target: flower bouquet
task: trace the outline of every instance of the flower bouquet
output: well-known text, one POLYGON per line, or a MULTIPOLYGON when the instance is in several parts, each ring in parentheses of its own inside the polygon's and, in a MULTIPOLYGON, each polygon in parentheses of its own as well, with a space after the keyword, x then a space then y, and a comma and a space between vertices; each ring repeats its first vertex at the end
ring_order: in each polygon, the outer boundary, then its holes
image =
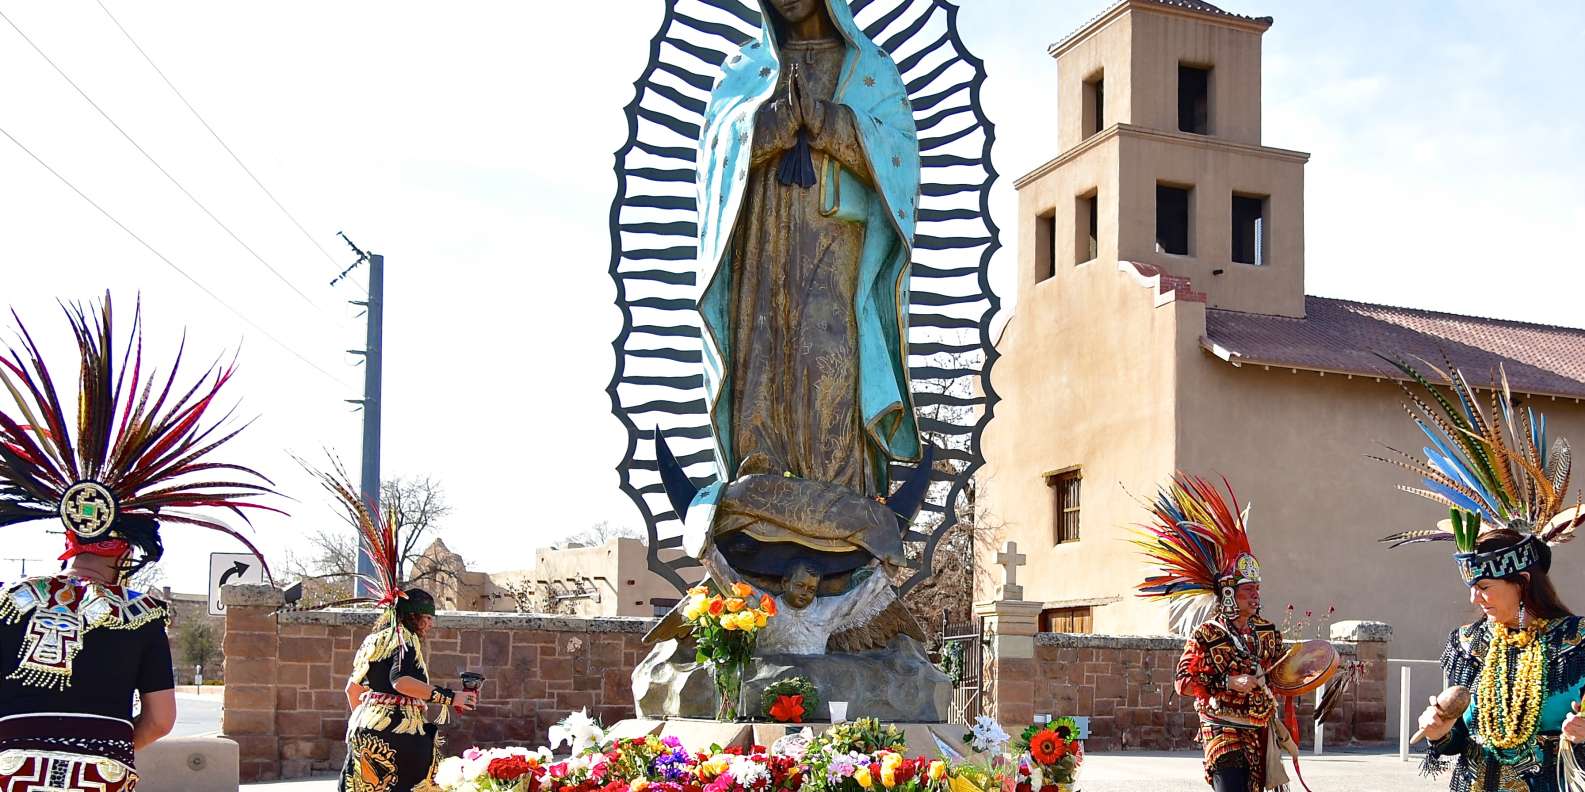
POLYGON ((766 687, 762 695, 763 710, 775 721, 785 723, 802 723, 806 714, 820 706, 819 693, 810 681, 802 677, 793 677, 776 681, 766 687))
POLYGON ((1033 724, 1026 728, 1014 744, 1015 750, 1020 752, 1018 780, 1015 784, 1015 792, 1039 792, 1044 787, 1054 786, 1062 792, 1067 792, 1075 782, 1078 769, 1084 758, 1082 743, 1078 738, 1079 732, 1077 724, 1072 718, 1061 717, 1044 724, 1033 724))
POLYGON ((697 645, 696 662, 709 665, 717 692, 717 720, 732 721, 737 719, 743 671, 752 655, 758 631, 764 628, 776 612, 775 602, 768 596, 761 595, 757 607, 750 601, 754 593, 752 587, 736 582, 726 594, 715 591, 713 585, 700 585, 689 590, 689 600, 683 612, 697 645))

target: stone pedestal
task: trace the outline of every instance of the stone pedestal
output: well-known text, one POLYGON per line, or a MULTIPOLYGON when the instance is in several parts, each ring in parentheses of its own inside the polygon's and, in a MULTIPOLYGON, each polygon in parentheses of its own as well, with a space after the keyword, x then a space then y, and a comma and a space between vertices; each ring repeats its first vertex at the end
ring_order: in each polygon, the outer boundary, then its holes
POLYGON ((1036 670, 1035 640, 1042 603, 1004 599, 975 604, 975 615, 983 620, 985 638, 989 646, 981 671, 982 696, 987 714, 1004 725, 1027 724, 1033 721, 1036 670))
POLYGON ((1338 722, 1346 717, 1350 736, 1355 742, 1371 743, 1384 742, 1387 737, 1387 673, 1389 645, 1392 637, 1392 627, 1386 623, 1375 621, 1342 621, 1332 624, 1330 632, 1330 640, 1349 642, 1355 644, 1357 660, 1363 665, 1340 713, 1343 718, 1334 718, 1328 725, 1328 741, 1337 738, 1330 732, 1345 725, 1338 722))
MULTIPOLYGON (((796 655, 766 655, 754 658, 745 671, 740 716, 756 719, 769 719, 762 705, 763 690, 775 681, 796 676, 808 678, 820 693, 821 704, 805 715, 812 721, 829 721, 828 701, 848 701, 848 718, 873 717, 888 723, 944 723, 953 690, 948 678, 930 662, 916 641, 901 635, 886 649, 858 654, 796 655)), ((708 668, 694 662, 692 646, 675 641, 659 643, 633 673, 633 689, 639 718, 712 718, 716 712, 715 690, 708 668)))

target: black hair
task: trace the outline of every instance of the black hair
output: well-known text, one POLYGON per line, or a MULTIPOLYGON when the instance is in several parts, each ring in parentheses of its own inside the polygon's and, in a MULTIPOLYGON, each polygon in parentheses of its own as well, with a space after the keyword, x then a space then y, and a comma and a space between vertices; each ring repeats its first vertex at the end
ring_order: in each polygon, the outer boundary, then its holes
POLYGON ((117 517, 105 541, 120 539, 127 542, 133 552, 121 563, 118 572, 122 581, 127 580, 149 565, 158 562, 163 556, 163 545, 159 532, 159 523, 154 516, 133 515, 117 517))

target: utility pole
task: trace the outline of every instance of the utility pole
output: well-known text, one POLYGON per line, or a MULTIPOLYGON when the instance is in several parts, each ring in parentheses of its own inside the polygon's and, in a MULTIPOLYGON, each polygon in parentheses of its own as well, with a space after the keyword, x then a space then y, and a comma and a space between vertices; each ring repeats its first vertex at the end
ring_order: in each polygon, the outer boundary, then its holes
MULTIPOLYGON (((366 312, 366 344, 364 349, 348 351, 365 357, 364 398, 346 400, 361 406, 363 411, 362 455, 360 495, 377 525, 381 519, 380 504, 380 464, 382 359, 383 308, 383 255, 365 252, 352 243, 343 233, 339 235, 359 256, 359 260, 341 274, 332 284, 342 279, 360 263, 368 262, 369 268, 367 300, 350 302, 364 307, 366 312)), ((357 569, 359 576, 378 580, 367 544, 360 536, 357 569)), ((375 594, 361 578, 356 585, 358 596, 371 596, 375 594)))

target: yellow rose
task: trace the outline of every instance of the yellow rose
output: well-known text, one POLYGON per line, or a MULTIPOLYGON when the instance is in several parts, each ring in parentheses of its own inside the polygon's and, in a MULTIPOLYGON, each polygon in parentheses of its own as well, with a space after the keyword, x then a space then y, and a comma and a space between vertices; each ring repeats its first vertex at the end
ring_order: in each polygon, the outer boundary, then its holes
POLYGON ((649 785, 647 779, 640 777, 630 782, 630 792, 644 792, 649 785))
POLYGON ((882 767, 898 768, 903 764, 904 760, 902 755, 894 752, 883 752, 881 755, 882 767))
POLYGON ((896 767, 888 766, 883 764, 880 775, 883 786, 889 789, 896 786, 896 767))
POLYGON ((870 789, 873 785, 873 780, 870 772, 867 767, 861 767, 855 770, 853 778, 865 789, 870 789))
POLYGON ((753 595, 753 590, 749 585, 739 582, 733 584, 732 589, 734 596, 741 598, 747 598, 753 595))
POLYGON ((947 769, 946 762, 939 760, 935 760, 930 763, 928 770, 928 777, 933 781, 939 781, 945 777, 947 769))
POLYGON ((685 619, 689 621, 696 621, 704 611, 704 606, 702 601, 698 600, 691 600, 685 607, 683 613, 685 619))
POLYGON ((758 626, 756 620, 751 612, 745 611, 737 615, 739 625, 739 629, 745 632, 752 632, 756 630, 758 626))
POLYGON ((757 628, 763 628, 767 626, 768 620, 768 616, 762 609, 753 611, 755 623, 757 628))
POLYGON ((726 609, 732 613, 737 613, 743 610, 746 606, 746 602, 743 598, 734 597, 726 600, 726 609))

